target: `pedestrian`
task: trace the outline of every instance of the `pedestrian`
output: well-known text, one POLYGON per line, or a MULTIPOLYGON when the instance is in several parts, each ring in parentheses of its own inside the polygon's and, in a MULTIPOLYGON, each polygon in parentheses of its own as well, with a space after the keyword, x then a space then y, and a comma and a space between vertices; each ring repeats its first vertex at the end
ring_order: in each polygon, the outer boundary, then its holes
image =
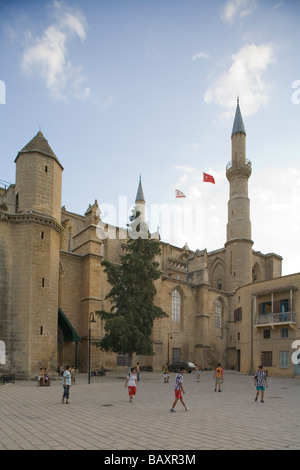
POLYGON ((50 381, 47 369, 46 367, 44 370, 44 385, 48 385, 46 386, 50 385, 50 381))
POLYGON ((257 402, 258 397, 261 392, 261 403, 264 403, 264 394, 265 388, 269 387, 268 386, 267 381, 267 375, 266 371, 263 371, 263 366, 260 365, 254 375, 254 384, 256 387, 257 394, 256 392, 255 402, 257 402))
POLYGON ((214 391, 216 392, 218 387, 218 392, 221 392, 221 386, 224 380, 223 373, 223 369, 220 363, 218 363, 218 365, 216 369, 215 370, 214 376, 216 380, 215 383, 215 387, 214 391))
POLYGON ((186 393, 183 387, 183 375, 186 371, 185 368, 181 368, 181 371, 176 375, 175 382, 175 389, 174 387, 175 393, 175 399, 173 403, 172 407, 169 412, 175 412, 175 407, 179 398, 186 411, 188 411, 188 407, 185 404, 183 400, 182 394, 186 393))
POLYGON ((137 362, 136 369, 137 378, 137 382, 141 381, 140 380, 140 367, 139 362, 137 362))
POLYGON ((43 368, 40 368, 39 373, 38 379, 37 382, 37 386, 40 386, 42 384, 43 386, 44 376, 44 372, 43 368))
POLYGON ((197 364, 195 367, 195 373, 197 382, 200 382, 200 372, 199 367, 197 364))
POLYGON ((163 366, 164 382, 165 383, 169 383, 169 366, 168 362, 163 366))
POLYGON ((71 366, 69 365, 67 365, 66 369, 63 374, 62 381, 63 379, 63 390, 62 403, 64 403, 64 399, 66 399, 66 404, 69 404, 69 393, 71 385, 71 366))
POLYGON ((137 376, 135 372, 135 368, 133 367, 132 367, 130 372, 128 373, 125 384, 125 389, 128 385, 129 402, 132 403, 132 397, 136 395, 137 376))

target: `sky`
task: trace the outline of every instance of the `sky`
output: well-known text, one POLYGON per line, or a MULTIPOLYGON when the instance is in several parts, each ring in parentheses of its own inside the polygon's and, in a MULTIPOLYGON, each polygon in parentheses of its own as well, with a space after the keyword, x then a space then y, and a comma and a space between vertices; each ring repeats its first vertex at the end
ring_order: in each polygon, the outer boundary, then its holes
POLYGON ((300 272, 300 165, 300 68, 299 55, 300 33, 300 0, 294 0, 130 0, 80 0, 74 1, 0 0, 0 181, 15 183, 15 159, 19 151, 41 130, 63 167, 62 205, 69 211, 82 215, 97 199, 103 221, 126 227, 136 196, 140 176, 146 202, 146 217, 152 232, 159 231, 162 241, 181 247, 212 251, 223 248, 226 241, 227 207, 229 196, 229 184, 226 178, 226 166, 231 159, 231 134, 238 96, 246 133, 246 156, 252 163, 249 191, 253 249, 265 253, 275 253, 283 257, 282 275, 300 272), (203 182, 203 172, 213 176, 216 184, 203 182), (175 198, 176 188, 184 193, 186 198, 175 198))

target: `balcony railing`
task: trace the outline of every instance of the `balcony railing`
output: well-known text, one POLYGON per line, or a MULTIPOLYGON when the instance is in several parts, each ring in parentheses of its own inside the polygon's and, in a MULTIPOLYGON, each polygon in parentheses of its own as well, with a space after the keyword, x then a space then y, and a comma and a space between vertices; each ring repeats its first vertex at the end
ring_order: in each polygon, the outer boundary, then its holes
POLYGON ((278 313, 270 313, 266 314, 258 315, 255 316, 255 326, 270 325, 282 324, 286 323, 288 324, 295 323, 295 313, 293 312, 282 312, 278 313))
MULTIPOLYGON (((252 166, 252 164, 250 160, 246 158, 245 157, 245 162, 243 166, 245 165, 246 166, 251 168, 252 166)), ((232 166, 232 161, 231 161, 229 162, 228 162, 226 166, 226 170, 230 169, 232 166)))

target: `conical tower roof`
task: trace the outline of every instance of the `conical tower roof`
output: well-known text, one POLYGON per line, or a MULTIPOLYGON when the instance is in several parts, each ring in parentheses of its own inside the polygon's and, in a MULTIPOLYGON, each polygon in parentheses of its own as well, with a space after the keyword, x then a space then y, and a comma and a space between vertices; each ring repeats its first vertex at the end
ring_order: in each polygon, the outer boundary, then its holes
POLYGON ((239 103, 239 98, 237 98, 237 105, 234 122, 232 131, 231 138, 234 134, 239 133, 244 133, 246 136, 246 133, 244 125, 240 108, 239 103))
POLYGON ((15 160, 16 161, 20 153, 29 153, 36 152, 55 159, 59 164, 61 166, 62 166, 59 161, 55 154, 48 143, 48 142, 41 131, 39 131, 32 140, 28 143, 23 148, 18 154, 15 160))
POLYGON ((141 176, 140 176, 138 189, 135 202, 145 202, 143 190, 141 180, 141 176))

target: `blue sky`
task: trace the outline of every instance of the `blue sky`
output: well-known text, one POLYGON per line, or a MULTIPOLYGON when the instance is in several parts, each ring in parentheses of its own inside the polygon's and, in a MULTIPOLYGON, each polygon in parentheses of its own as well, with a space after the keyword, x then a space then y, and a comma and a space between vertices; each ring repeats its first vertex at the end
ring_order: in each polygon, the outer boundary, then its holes
POLYGON ((247 156, 252 162, 252 174, 249 185, 253 248, 264 253, 275 252, 283 257, 283 275, 300 271, 300 220, 299 211, 300 197, 299 136, 300 94, 299 40, 300 0, 216 0, 212 1, 180 0, 88 0, 82 1, 0 0, 0 136, 1 180, 15 183, 15 155, 41 130, 64 168, 62 204, 70 211, 83 214, 97 198, 103 220, 125 226, 136 195, 140 174, 147 206, 147 217, 154 232, 158 225, 163 241, 211 251, 223 247, 226 240, 227 207, 229 187, 225 174, 226 165, 231 159, 231 133, 238 95, 247 135, 247 156), (202 182, 203 171, 214 176, 216 184, 202 182), (175 199, 175 188, 184 191, 185 199, 175 199))

